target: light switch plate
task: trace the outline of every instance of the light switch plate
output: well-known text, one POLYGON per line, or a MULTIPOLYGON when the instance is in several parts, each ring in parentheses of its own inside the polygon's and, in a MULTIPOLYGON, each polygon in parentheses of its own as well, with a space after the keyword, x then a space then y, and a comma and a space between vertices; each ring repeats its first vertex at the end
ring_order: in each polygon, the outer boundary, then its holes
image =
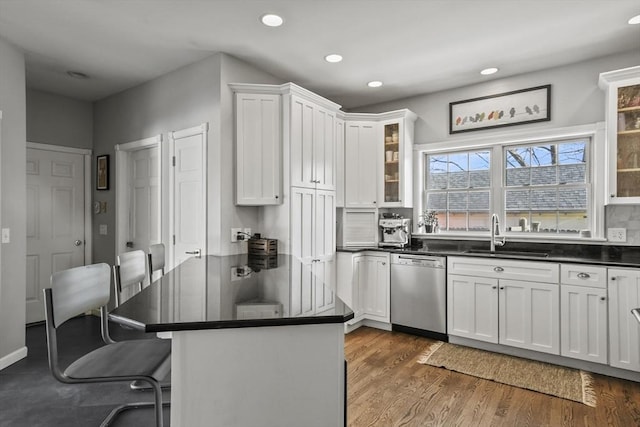
POLYGON ((607 231, 607 237, 608 241, 613 242, 626 242, 627 238, 626 237, 626 228, 608 228, 607 231))
POLYGON ((2 228, 2 234, 1 241, 3 244, 6 243, 10 243, 10 229, 8 228, 2 228))
POLYGON ((106 235, 108 234, 107 229, 107 225, 105 224, 100 224, 99 227, 99 234, 102 235, 106 235))

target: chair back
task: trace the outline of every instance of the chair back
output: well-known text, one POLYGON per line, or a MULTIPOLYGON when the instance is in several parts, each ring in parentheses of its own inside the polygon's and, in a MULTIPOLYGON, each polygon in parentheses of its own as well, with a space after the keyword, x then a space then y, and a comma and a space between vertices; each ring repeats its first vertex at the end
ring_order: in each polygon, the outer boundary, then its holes
POLYGON ((160 243, 158 244, 154 244, 149 247, 148 260, 149 283, 153 282, 153 273, 160 270, 162 275, 166 274, 165 273, 165 248, 164 244, 160 243))
POLYGON ((116 257, 116 264, 114 267, 114 278, 115 288, 116 306, 122 304, 124 295, 132 296, 137 292, 142 291, 142 285, 146 277, 146 270, 145 253, 141 250, 134 250, 136 251, 126 252, 121 254, 116 257), (137 286, 137 290, 132 290, 133 286, 137 286))

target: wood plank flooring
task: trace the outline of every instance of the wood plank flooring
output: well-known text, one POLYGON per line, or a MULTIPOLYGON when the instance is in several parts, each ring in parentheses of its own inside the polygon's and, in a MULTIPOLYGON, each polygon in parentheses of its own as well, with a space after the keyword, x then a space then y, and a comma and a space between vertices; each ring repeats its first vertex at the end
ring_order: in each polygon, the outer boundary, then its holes
POLYGON ((420 365, 415 361, 432 340, 396 332, 388 332, 365 327, 361 328, 345 336, 345 352, 348 363, 348 427, 441 426, 608 426, 625 427, 640 426, 640 383, 598 375, 594 375, 597 398, 597 408, 592 408, 582 404, 426 365, 420 365))

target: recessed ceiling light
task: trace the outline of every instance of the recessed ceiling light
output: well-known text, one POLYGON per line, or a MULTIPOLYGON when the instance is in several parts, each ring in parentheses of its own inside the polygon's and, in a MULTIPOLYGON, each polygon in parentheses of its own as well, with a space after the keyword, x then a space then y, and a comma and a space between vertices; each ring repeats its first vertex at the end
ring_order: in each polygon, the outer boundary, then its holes
POLYGON ((498 70, 498 68, 492 67, 491 68, 487 68, 480 71, 480 74, 485 75, 490 75, 496 73, 498 70))
POLYGON ((628 24, 635 25, 640 24, 640 15, 636 15, 628 20, 628 24))
POLYGON ((266 14, 261 17, 261 22, 265 25, 271 27, 278 27, 282 25, 283 23, 283 18, 277 15, 273 14, 266 14))
POLYGON ((327 62, 334 63, 342 62, 343 58, 341 55, 337 54, 330 54, 325 56, 325 59, 327 62))
POLYGON ((371 81, 366 84, 370 87, 373 88, 381 87, 384 84, 380 81, 371 81))
POLYGON ((69 70, 69 71, 66 72, 68 76, 78 79, 88 79, 89 77, 88 75, 82 72, 69 70))

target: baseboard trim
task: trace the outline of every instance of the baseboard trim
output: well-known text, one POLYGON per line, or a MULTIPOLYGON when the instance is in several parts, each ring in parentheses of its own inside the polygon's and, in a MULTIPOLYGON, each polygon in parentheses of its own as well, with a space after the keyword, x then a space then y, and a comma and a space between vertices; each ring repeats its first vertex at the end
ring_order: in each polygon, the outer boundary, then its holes
POLYGON ((24 346, 5 356, 0 359, 0 370, 2 370, 9 366, 26 357, 27 356, 28 350, 26 346, 24 346))

